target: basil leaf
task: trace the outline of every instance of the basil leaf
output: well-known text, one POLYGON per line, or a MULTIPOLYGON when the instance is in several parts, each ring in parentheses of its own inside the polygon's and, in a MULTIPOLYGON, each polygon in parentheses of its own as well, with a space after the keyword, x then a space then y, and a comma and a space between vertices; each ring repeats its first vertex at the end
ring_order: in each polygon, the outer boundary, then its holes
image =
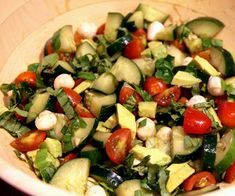
POLYGON ((147 120, 148 119, 143 119, 143 120, 139 122, 139 128, 146 126, 147 120))
POLYGON ((57 53, 53 53, 51 54, 50 54, 46 56, 42 59, 42 66, 50 67, 50 68, 54 66, 59 59, 59 55, 57 53))
POLYGON ((139 87, 140 86, 134 85, 135 89, 137 92, 138 93, 139 93, 144 100, 145 101, 152 101, 153 99, 151 95, 149 94, 144 90, 139 87))
POLYGON ((27 117, 28 115, 28 111, 22 110, 20 108, 16 107, 14 110, 16 113, 23 117, 27 117))
POLYGON ((155 77, 159 78, 163 80, 165 81, 163 82, 169 83, 171 82, 174 76, 173 71, 172 72, 174 64, 173 60, 174 62, 174 57, 173 57, 169 55, 167 57, 163 58, 162 58, 156 61, 155 66, 157 71, 155 73, 155 77))
POLYGON ((136 100, 133 95, 129 97, 128 98, 124 104, 123 105, 125 108, 132 112, 133 111, 136 109, 137 104, 136 100))
POLYGON ((96 75, 94 73, 88 72, 78 72, 77 75, 78 78, 81 78, 93 81, 94 80, 96 79, 96 75))
POLYGON ((29 71, 31 71, 36 72, 38 68, 40 65, 40 63, 32 63, 34 64, 30 64, 27 69, 29 71))
POLYGON ((57 51, 60 47, 61 46, 60 37, 60 28, 59 30, 55 32, 52 38, 52 41, 51 42, 53 50, 57 51))
POLYGON ((184 39, 185 38, 187 38, 191 31, 187 26, 184 25, 177 28, 181 28, 181 30, 179 31, 181 31, 179 35, 178 34, 178 39, 181 43, 184 39))
POLYGON ((217 39, 206 38, 202 39, 202 45, 204 49, 207 49, 213 47, 222 47, 223 45, 223 40, 217 39))

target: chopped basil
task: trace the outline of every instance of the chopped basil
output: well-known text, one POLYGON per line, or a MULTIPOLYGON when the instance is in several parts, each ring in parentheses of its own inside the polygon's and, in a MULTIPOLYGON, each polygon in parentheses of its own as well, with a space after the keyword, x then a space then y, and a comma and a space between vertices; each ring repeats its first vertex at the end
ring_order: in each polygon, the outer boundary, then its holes
POLYGON ((51 42, 53 50, 57 51, 60 47, 61 46, 60 39, 60 28, 59 30, 55 32, 52 38, 52 41, 51 42))
POLYGON ((146 126, 147 120, 146 118, 144 119, 143 120, 139 122, 139 128, 146 126))
POLYGON ((174 76, 172 69, 173 70, 174 65, 173 60, 174 62, 174 57, 173 57, 169 55, 166 56, 168 57, 162 58, 156 61, 155 65, 157 72, 156 70, 155 75, 156 77, 161 79, 165 81, 163 82, 169 83, 171 82, 174 76))
POLYGON ((78 72, 77 75, 78 78, 81 78, 93 81, 94 80, 96 79, 96 75, 94 73, 88 72, 78 72))
POLYGON ((27 70, 30 71, 36 72, 38 68, 40 65, 40 63, 35 63, 28 65, 28 66, 27 70))
POLYGON ((151 95, 149 94, 147 93, 149 92, 147 92, 139 87, 140 86, 134 85, 135 89, 137 92, 138 93, 139 93, 144 100, 145 101, 152 101, 153 99, 151 95))
POLYGON ((223 45, 223 40, 217 39, 206 38, 202 39, 202 45, 204 49, 207 49, 213 47, 222 47, 223 45))

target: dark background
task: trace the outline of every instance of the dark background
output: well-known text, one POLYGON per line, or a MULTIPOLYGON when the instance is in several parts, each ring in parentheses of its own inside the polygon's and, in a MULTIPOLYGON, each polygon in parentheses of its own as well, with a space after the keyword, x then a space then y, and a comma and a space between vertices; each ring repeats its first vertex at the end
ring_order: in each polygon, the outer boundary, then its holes
POLYGON ((0 195, 3 196, 7 195, 8 196, 26 196, 28 195, 14 188, 2 180, 0 178, 0 195))

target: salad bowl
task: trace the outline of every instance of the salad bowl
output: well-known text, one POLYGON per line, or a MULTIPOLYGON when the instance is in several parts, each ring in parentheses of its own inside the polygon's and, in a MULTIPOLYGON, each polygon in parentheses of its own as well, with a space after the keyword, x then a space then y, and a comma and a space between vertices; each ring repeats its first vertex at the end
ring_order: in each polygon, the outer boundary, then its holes
MULTIPOLYGON (((189 1, 181 0, 116 0, 109 1, 105 0, 88 0, 84 1, 70 0, 55 0, 51 1, 29 0, 27 1, 22 1, 15 10, 9 10, 10 14, 2 15, 0 27, 0 41, 2 46, 0 49, 1 56, 0 63, 0 84, 4 83, 8 83, 14 80, 19 73, 24 71, 30 63, 39 62, 45 42, 61 27, 68 24, 72 25, 73 29, 77 29, 82 22, 94 22, 98 26, 105 22, 108 12, 119 12, 126 14, 135 9, 139 3, 144 3, 156 8, 170 15, 169 22, 178 24, 183 21, 187 21, 200 16, 212 16, 221 20, 225 24, 225 28, 216 37, 223 40, 224 47, 230 51, 235 51, 235 12, 235 2, 232 0, 226 0, 222 1, 216 0, 193 0, 189 1)), ((0 132, 0 178, 16 188, 30 195, 73 195, 73 194, 45 183, 38 179, 26 163, 22 161, 15 155, 14 150, 9 144, 14 140, 5 130, 1 129, 0 132)), ((231 195, 235 195, 235 185, 231 184, 221 184, 221 190, 206 194, 209 195, 220 195, 224 194, 231 195)), ((2 105, 5 100, 1 93, 0 102, 2 105)), ((10 1, 9 4, 13 2, 12 5, 16 2, 10 1)), ((2 6, 0 9, 4 9, 2 6)))

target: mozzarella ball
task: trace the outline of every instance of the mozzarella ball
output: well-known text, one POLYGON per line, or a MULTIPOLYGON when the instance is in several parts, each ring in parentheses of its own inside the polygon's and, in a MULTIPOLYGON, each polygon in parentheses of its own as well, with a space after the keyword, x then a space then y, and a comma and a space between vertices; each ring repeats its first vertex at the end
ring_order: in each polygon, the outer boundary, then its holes
POLYGON ((189 64, 193 59, 192 57, 187 57, 183 60, 182 65, 186 65, 185 66, 189 64))
POLYGON ((156 38, 157 33, 164 29, 164 25, 161 23, 157 21, 152 22, 148 27, 147 32, 147 39, 150 40, 155 40, 156 38))
POLYGON ((210 76, 210 77, 207 84, 207 89, 210 94, 214 96, 222 96, 224 94, 224 90, 221 83, 222 83, 222 78, 221 78, 217 76, 210 76))
POLYGON ((148 148, 153 148, 157 146, 157 139, 154 135, 153 137, 146 138, 148 139, 145 141, 145 146, 148 148))
POLYGON ((162 127, 158 130, 156 135, 157 139, 157 147, 163 152, 164 152, 169 155, 171 154, 171 145, 172 133, 172 129, 166 126, 164 126, 162 127))
POLYGON ((194 96, 190 98, 188 102, 185 104, 189 107, 194 107, 192 106, 199 103, 203 103, 207 101, 206 100, 203 96, 199 95, 194 95, 194 96))
POLYGON ((61 88, 62 87, 73 88, 75 84, 75 82, 72 77, 71 75, 67 74, 61 74, 57 76, 54 81, 54 88, 57 89, 61 88))
POLYGON ((89 22, 83 22, 78 28, 78 30, 79 34, 83 36, 85 38, 91 38, 95 36, 96 34, 97 28, 96 24, 89 22))
POLYGON ((46 131, 51 129, 56 125, 57 121, 56 115, 52 112, 47 110, 45 110, 39 114, 35 121, 35 125, 39 131, 40 130, 46 131))
POLYGON ((141 118, 137 120, 137 125, 138 129, 137 130, 137 134, 138 138, 144 141, 148 138, 154 136, 156 132, 155 124, 154 121, 148 118, 144 117, 141 118), (145 125, 144 125, 140 127, 140 122, 144 121, 142 120, 146 121, 145 125))
POLYGON ((105 191, 102 187, 98 185, 93 185, 95 186, 92 186, 86 191, 85 196, 107 196, 106 192, 105 191))

